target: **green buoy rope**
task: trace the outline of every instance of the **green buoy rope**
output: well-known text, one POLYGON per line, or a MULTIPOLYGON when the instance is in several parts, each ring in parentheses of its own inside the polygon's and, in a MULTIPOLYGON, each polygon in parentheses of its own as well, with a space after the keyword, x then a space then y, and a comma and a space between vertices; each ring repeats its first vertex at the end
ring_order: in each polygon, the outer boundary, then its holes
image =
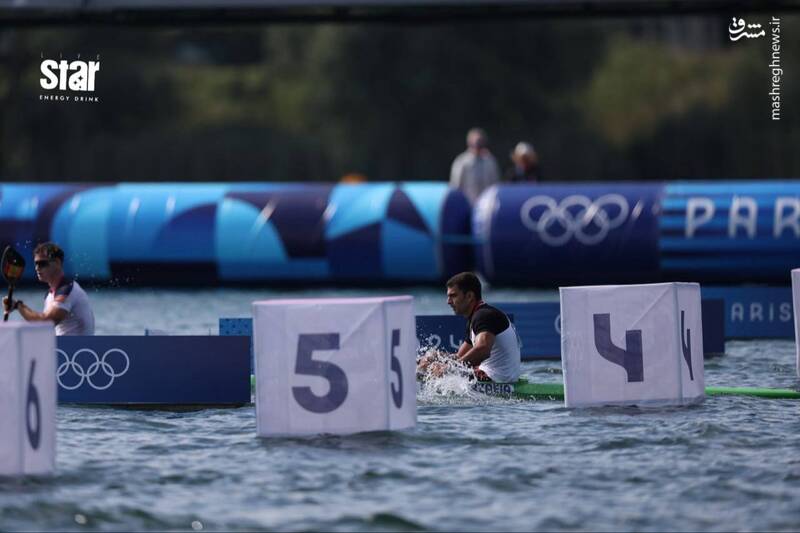
POLYGON ((800 399, 800 392, 792 389, 752 387, 726 387, 719 386, 715 387, 706 387, 706 394, 712 396, 736 395, 737 396, 751 396, 763 398, 780 399, 800 399))

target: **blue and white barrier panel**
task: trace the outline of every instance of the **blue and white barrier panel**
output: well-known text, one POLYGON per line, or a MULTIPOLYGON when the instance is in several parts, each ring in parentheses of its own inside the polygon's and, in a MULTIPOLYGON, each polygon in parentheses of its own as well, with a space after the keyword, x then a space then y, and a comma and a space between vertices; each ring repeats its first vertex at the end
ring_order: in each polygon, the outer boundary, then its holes
POLYGON ((725 325, 725 338, 745 339, 754 338, 781 338, 790 339, 794 337, 793 318, 792 293, 791 287, 706 287, 702 288, 703 298, 723 299, 724 303, 725 325))
MULTIPOLYGON (((704 350, 707 355, 724 353, 724 339, 771 338, 794 339, 792 292, 791 287, 702 287, 702 314, 704 333, 704 350)), ((500 302, 495 305, 514 318, 515 326, 523 344, 522 359, 560 358, 560 319, 558 302, 500 302)), ((465 330, 464 319, 460 317, 441 315, 442 323, 431 323, 427 317, 418 316, 417 319, 427 318, 424 324, 417 327, 418 339, 422 345, 431 334, 438 334, 445 348, 463 339, 465 330)), ((220 318, 219 323, 220 335, 237 335, 250 336, 253 332, 250 318, 220 318)))
MULTIPOLYGON (((463 317, 452 315, 416 315, 415 328, 416 338, 421 349, 432 348, 440 348, 449 352, 457 351, 464 339, 466 324, 463 317)), ((219 336, 252 336, 252 318, 219 318, 219 336)), ((510 321, 514 322, 514 315, 509 314, 510 321)))
MULTIPOLYGON (((522 360, 551 359, 561 358, 561 322, 559 302, 505 303, 501 302, 496 304, 502 311, 514 316, 514 323, 522 344, 522 360)), ((723 355, 725 350, 724 319, 723 301, 718 299, 707 299, 702 301, 701 307, 703 330, 703 348, 705 356, 723 355)), ((464 334, 463 318, 455 317, 460 319, 462 324, 459 334, 462 339, 464 334)))
POLYGON ((58 398, 60 403, 159 405, 242 405, 250 402, 250 338, 230 336, 79 336, 57 338, 57 366, 58 398))
MULTIPOLYGON (((559 359, 561 354, 560 337, 560 318, 558 302, 515 303, 509 302, 495 304, 498 308, 506 312, 514 324, 521 341, 522 360, 559 359)), ((456 352, 464 339, 466 328, 465 318, 454 315, 421 315, 416 317, 416 336, 421 348, 440 348, 450 352, 456 352)), ((724 353, 724 322, 722 300, 703 300, 702 305, 702 316, 704 332, 703 344, 705 356, 720 355, 724 353)), ((248 318, 219 318, 219 334, 250 336, 252 332, 252 320, 248 318)))

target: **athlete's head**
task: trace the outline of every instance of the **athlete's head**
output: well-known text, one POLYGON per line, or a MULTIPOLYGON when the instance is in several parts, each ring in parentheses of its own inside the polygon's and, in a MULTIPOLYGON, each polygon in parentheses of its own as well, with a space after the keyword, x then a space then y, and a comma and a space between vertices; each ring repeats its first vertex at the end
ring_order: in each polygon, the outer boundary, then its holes
POLYGON ((37 276, 39 280, 47 283, 56 282, 60 279, 63 274, 63 268, 64 252, 59 246, 51 242, 46 242, 38 245, 34 250, 34 263, 37 276))
POLYGON ((477 276, 471 272, 462 272, 449 279, 446 284, 447 290, 447 303, 457 315, 469 316, 475 304, 481 300, 481 283, 477 276))

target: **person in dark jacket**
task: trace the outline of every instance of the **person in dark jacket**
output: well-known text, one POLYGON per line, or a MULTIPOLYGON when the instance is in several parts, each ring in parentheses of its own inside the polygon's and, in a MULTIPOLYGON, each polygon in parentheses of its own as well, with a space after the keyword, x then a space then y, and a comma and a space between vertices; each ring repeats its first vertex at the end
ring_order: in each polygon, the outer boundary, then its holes
POLYGON ((514 164, 507 171, 505 175, 505 181, 510 182, 535 182, 540 179, 539 160, 538 154, 530 143, 524 142, 519 142, 516 146, 510 157, 514 164))

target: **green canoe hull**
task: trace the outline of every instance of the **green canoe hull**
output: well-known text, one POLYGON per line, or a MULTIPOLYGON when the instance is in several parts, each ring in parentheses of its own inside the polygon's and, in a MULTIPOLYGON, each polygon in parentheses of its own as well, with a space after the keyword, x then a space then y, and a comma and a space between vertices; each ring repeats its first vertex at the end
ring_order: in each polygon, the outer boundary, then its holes
MULTIPOLYGON (((555 400, 564 400, 564 389, 561 383, 532 383, 521 380, 513 384, 479 383, 474 387, 476 391, 492 395, 501 395, 532 399, 555 400)), ((800 391, 789 389, 750 387, 727 387, 713 386, 705 388, 706 396, 747 396, 774 399, 800 399, 800 391)))

